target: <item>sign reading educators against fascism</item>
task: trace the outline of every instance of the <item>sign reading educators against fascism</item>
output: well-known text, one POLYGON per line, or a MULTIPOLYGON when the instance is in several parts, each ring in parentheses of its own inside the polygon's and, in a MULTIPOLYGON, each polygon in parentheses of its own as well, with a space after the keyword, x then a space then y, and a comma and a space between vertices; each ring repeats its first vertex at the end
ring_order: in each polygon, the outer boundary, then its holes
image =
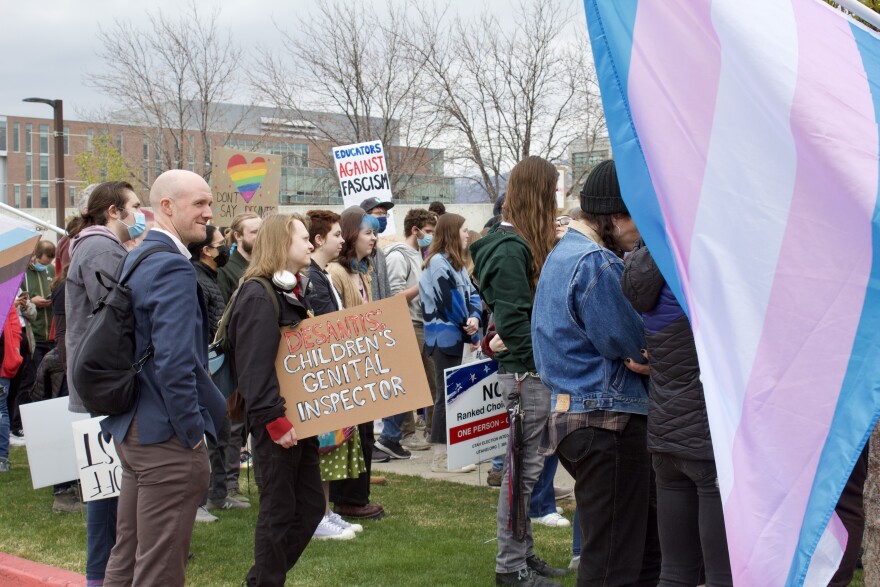
POLYGON ((448 467, 450 471, 504 454, 507 446, 509 424, 507 411, 499 386, 497 375, 498 364, 494 360, 487 359, 444 371, 446 390, 448 449, 448 467))
POLYGON ((304 438, 430 405, 432 400, 405 298, 398 296, 306 320, 293 328, 283 329, 281 342, 276 361, 276 370, 286 406, 286 416, 293 424, 298 438, 304 438))
POLYGON ((121 464, 113 440, 105 441, 101 432, 100 423, 105 417, 99 417, 73 422, 72 428, 83 501, 99 500, 118 496, 120 491, 122 476, 121 464))
POLYGON ((391 187, 386 165, 385 153, 381 140, 350 145, 333 148, 334 163, 339 178, 341 191, 345 207, 355 206, 367 198, 376 197, 381 201, 391 201, 392 195, 391 187))
POLYGON ((214 202, 213 206, 214 224, 227 228, 235 216, 247 212, 252 212, 263 218, 278 211, 281 161, 279 156, 235 150, 223 147, 215 147, 213 151, 213 167, 211 175, 211 188, 214 202))

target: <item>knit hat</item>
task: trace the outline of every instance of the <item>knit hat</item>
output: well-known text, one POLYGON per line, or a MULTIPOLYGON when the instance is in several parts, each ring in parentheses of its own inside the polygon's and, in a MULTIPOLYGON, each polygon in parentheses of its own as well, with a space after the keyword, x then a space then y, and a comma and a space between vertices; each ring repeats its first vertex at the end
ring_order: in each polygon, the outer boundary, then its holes
POLYGON ((622 198, 615 166, 613 159, 599 163, 589 174, 580 194, 580 206, 583 212, 591 214, 628 214, 628 210, 622 198))

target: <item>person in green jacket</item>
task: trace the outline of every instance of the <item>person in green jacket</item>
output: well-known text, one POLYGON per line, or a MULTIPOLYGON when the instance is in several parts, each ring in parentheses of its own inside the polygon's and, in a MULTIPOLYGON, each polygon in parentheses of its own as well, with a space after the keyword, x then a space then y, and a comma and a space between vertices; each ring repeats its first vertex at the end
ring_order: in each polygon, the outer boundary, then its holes
POLYGON ((227 303, 238 286, 241 278, 248 267, 257 234, 262 224, 262 220, 257 214, 249 212, 236 216, 233 220, 226 239, 231 251, 231 255, 227 263, 218 270, 218 283, 224 299, 227 303))
POLYGON ((518 503, 511 505, 509 497, 510 469, 506 457, 497 512, 498 553, 496 559, 496 583, 500 585, 551 586, 559 584, 547 578, 566 575, 566 570, 551 567, 535 555, 529 518, 527 512, 531 493, 544 467, 544 458, 538 450, 549 417, 551 392, 540 380, 533 357, 530 321, 534 294, 543 264, 554 244, 555 232, 557 170, 551 163, 533 155, 521 161, 511 170, 502 211, 502 222, 470 247, 474 263, 474 271, 483 299, 494 314, 495 328, 506 349, 496 353, 501 393, 509 407, 516 401, 522 408, 522 464, 518 476, 518 503))

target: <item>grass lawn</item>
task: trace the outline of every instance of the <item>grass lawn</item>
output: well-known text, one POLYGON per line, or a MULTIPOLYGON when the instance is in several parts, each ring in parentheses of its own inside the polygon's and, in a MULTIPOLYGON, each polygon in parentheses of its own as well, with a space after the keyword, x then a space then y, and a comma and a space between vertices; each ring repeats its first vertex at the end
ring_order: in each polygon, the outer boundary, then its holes
MULTIPOLYGON (((288 586, 318 587, 359 586, 445 586, 494 585, 495 527, 496 490, 388 473, 388 485, 373 488, 373 501, 384 504, 387 514, 383 520, 363 523, 365 530, 354 540, 345 542, 313 541, 288 577, 288 586)), ((10 456, 15 466, 11 472, 0 475, 0 489, 5 505, 0 510, 0 551, 85 574, 85 515, 53 514, 51 508, 53 499, 51 488, 32 490, 24 448, 13 448, 10 456)), ((238 586, 252 563, 253 535, 257 511, 256 502, 251 509, 219 512, 219 522, 196 525, 191 548, 197 556, 189 565, 187 585, 211 587, 238 586)), ((553 529, 535 525, 534 532, 539 556, 556 566, 567 566, 571 556, 571 529, 553 529)), ((572 502, 564 502, 569 520, 574 512, 572 502)), ((574 575, 562 579, 563 586, 575 585, 574 575)), ((859 570, 852 586, 863 586, 859 570)), ((241 480, 247 492, 246 477, 241 480)))
MULTIPOLYGON (((355 540, 342 542, 312 542, 288 577, 288 586, 441 586, 494 585, 495 514, 498 492, 485 486, 476 487, 415 477, 389 474, 387 486, 373 487, 372 500, 385 506, 387 516, 379 521, 363 523, 365 529, 355 540)), ((11 472, 0 475, 0 489, 5 505, 0 510, 0 551, 85 574, 85 514, 53 514, 51 488, 32 490, 25 449, 13 447, 10 457, 14 465, 11 472)), ((189 565, 187 586, 238 586, 252 563, 253 536, 257 510, 256 504, 247 510, 219 512, 220 522, 196 525, 191 548, 197 556, 189 565)), ((571 528, 555 529, 536 526, 534 533, 539 556, 557 566, 567 566, 571 556, 571 528)), ((573 505, 566 501, 566 516, 571 520, 573 505)), ((564 578, 563 585, 574 585, 575 577, 564 578)))

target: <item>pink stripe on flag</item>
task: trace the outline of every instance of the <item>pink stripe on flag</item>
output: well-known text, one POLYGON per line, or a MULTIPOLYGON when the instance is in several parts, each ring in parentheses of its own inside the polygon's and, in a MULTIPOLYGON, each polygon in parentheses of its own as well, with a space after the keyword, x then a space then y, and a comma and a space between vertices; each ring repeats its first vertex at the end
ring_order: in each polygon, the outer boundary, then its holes
MULTIPOLYGON (((676 227, 668 234, 679 271, 688 271, 692 237, 712 130, 721 65, 719 42, 712 25, 710 0, 664 0, 639 2, 635 22, 627 93, 647 164, 667 225, 676 227)), ((687 282, 686 275, 681 275, 683 283, 687 282)))
POLYGON ((799 40, 798 76, 790 120, 797 150, 797 173, 794 192, 759 346, 746 390, 741 421, 733 444, 734 485, 724 505, 732 566, 736 585, 784 585, 798 540, 819 458, 827 437, 858 326, 872 260, 871 220, 878 189, 878 138, 871 95, 864 73, 841 64, 861 64, 861 59, 847 20, 829 17, 820 3, 793 1, 799 40), (845 256, 840 252, 857 252, 856 256, 845 256))

